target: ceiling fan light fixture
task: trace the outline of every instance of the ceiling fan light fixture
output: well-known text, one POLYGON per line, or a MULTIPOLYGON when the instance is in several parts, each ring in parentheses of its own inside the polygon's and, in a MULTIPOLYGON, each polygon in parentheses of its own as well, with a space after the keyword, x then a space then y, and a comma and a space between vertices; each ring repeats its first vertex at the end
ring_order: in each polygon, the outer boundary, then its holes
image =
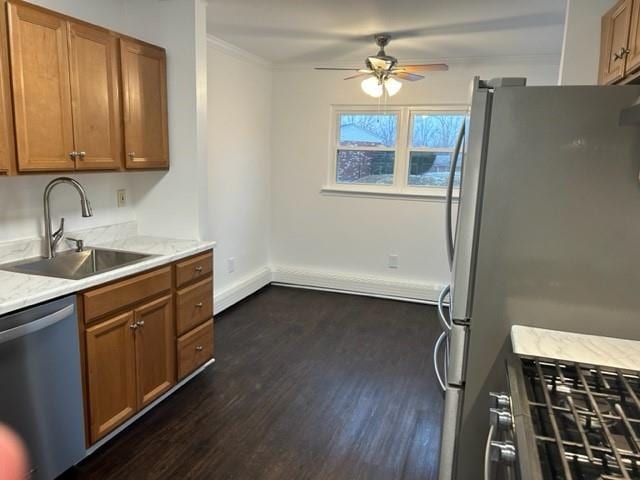
POLYGON ((393 96, 397 94, 400 90, 402 87, 402 83, 399 81, 391 77, 386 79, 384 83, 384 87, 386 90, 389 96, 393 96))
POLYGON ((377 98, 383 95, 383 86, 377 77, 371 76, 361 82, 361 87, 364 92, 372 97, 377 98))

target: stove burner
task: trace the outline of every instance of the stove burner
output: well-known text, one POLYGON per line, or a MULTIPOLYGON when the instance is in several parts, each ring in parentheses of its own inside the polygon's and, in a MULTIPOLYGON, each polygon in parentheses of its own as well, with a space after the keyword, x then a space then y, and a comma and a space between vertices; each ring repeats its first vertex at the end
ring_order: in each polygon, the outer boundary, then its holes
POLYGON ((544 479, 583 480, 595 480, 640 479, 640 376, 578 364, 556 363, 540 360, 522 360, 522 371, 524 375, 528 403, 544 479))

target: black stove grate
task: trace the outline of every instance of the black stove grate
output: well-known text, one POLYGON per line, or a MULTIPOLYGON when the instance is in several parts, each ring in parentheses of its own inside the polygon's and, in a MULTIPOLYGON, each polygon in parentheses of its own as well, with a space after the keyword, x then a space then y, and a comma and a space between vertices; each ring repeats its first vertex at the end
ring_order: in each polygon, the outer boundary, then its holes
POLYGON ((532 421, 545 479, 590 480, 640 479, 640 375, 585 365, 524 359, 522 363, 532 421))

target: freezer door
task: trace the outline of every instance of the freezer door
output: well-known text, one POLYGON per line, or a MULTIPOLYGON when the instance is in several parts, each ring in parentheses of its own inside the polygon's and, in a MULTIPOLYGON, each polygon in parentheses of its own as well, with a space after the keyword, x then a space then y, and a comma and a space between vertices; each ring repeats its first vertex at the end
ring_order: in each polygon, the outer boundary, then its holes
POLYGON ((449 333, 449 355, 447 372, 446 376, 449 386, 463 386, 466 378, 466 366, 467 350, 469 338, 469 326, 457 324, 453 324, 451 331, 449 333))
POLYGON ((448 387, 446 391, 441 439, 438 480, 451 480, 455 478, 456 457, 458 453, 458 447, 460 423, 464 393, 463 389, 455 387, 448 387))
POLYGON ((452 272, 451 297, 452 319, 466 322, 470 317, 476 249, 483 183, 488 135, 488 126, 490 115, 491 92, 486 88, 482 87, 477 77, 474 82, 469 125, 468 147, 464 162, 464 173, 462 181, 458 212, 458 220, 456 229, 454 254, 452 272))

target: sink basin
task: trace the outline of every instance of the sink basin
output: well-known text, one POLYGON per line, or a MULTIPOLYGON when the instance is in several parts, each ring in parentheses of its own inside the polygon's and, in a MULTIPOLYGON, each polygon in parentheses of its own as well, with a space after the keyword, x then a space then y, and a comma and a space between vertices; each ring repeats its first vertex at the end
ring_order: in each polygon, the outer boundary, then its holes
POLYGON ((13 272, 78 280, 138 262, 148 258, 153 255, 88 247, 81 252, 71 251, 61 252, 51 259, 36 258, 0 266, 0 269, 13 272))

